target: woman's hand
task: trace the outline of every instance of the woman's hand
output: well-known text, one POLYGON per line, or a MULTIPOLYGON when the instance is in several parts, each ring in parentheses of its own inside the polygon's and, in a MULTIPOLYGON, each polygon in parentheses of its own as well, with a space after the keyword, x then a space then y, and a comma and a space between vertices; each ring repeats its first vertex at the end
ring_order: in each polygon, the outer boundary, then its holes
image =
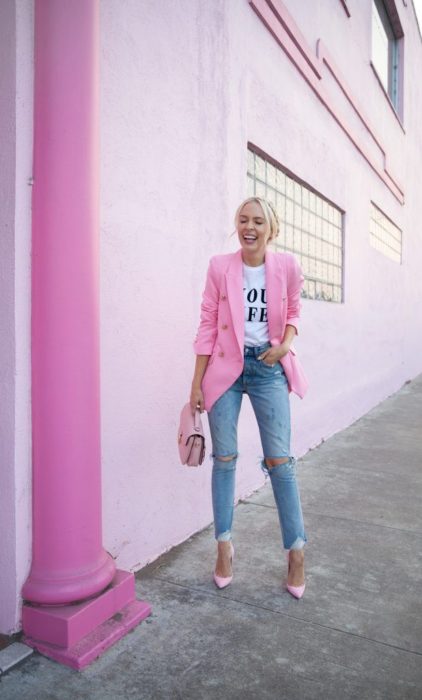
POLYGON ((287 354, 290 348, 290 345, 286 343, 281 343, 280 345, 276 346, 270 348, 260 355, 257 359, 263 361, 263 363, 269 366, 274 366, 283 357, 287 354))
POLYGON ((197 387, 193 385, 192 386, 190 398, 190 404, 193 416, 198 408, 201 414, 204 410, 204 400, 203 393, 200 387, 197 387))

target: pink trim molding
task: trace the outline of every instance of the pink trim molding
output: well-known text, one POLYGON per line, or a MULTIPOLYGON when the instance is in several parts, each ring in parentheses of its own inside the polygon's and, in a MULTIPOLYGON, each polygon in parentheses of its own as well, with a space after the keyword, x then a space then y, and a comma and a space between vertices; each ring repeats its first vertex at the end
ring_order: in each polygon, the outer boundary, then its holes
POLYGON ((317 40, 317 55, 314 54, 288 11, 281 0, 249 0, 249 4, 267 28, 316 95, 368 164, 402 205, 404 201, 404 194, 403 189, 388 171, 386 150, 381 143, 363 110, 356 99, 321 39, 317 40), (382 169, 377 163, 367 149, 361 138, 338 112, 330 96, 324 87, 323 70, 323 63, 327 66, 333 77, 380 151, 383 162, 382 169))

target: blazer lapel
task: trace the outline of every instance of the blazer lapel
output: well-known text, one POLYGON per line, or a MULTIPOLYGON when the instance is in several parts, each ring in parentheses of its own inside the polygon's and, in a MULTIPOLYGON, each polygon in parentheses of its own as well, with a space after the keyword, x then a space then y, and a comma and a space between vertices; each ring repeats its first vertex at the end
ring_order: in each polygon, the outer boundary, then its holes
POLYGON ((270 339, 276 339, 280 342, 282 331, 282 305, 287 302, 282 298, 286 296, 283 278, 283 267, 281 257, 270 251, 266 251, 265 258, 266 285, 267 293, 267 313, 269 333, 270 339))
POLYGON ((233 256, 229 266, 225 274, 226 278, 226 282, 227 294, 235 333, 242 356, 243 358, 244 334, 244 308, 243 285, 243 267, 241 253, 241 249, 232 255, 233 256))

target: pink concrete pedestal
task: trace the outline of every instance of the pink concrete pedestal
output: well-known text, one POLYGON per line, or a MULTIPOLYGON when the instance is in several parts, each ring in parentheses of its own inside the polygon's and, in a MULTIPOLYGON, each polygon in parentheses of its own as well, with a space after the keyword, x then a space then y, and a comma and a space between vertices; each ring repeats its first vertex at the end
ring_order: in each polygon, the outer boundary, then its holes
POLYGON ((134 575, 128 572, 117 570, 111 584, 102 594, 82 603, 64 606, 40 607, 25 605, 23 609, 23 621, 25 632, 24 642, 50 658, 78 670, 83 669, 151 613, 151 607, 147 602, 135 600, 135 588, 134 575))

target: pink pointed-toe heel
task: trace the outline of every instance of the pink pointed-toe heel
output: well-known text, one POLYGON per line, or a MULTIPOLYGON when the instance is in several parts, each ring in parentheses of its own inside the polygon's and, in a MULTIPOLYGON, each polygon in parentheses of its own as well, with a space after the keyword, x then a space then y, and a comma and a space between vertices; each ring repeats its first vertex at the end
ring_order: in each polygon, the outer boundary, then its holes
MULTIPOLYGON (((223 577, 217 576, 215 572, 214 571, 213 578, 215 583, 217 587, 221 589, 226 587, 227 586, 232 582, 233 576, 234 575, 232 575, 228 577, 223 577)), ((233 565, 234 553, 234 547, 231 541, 231 565, 233 565)))
MULTIPOLYGON (((298 599, 302 598, 303 595, 305 590, 306 584, 304 583, 303 585, 299 586, 293 586, 287 583, 286 586, 287 591, 294 597, 298 599)), ((285 553, 287 554, 288 568, 289 570, 290 564, 289 556, 290 550, 285 553)))

